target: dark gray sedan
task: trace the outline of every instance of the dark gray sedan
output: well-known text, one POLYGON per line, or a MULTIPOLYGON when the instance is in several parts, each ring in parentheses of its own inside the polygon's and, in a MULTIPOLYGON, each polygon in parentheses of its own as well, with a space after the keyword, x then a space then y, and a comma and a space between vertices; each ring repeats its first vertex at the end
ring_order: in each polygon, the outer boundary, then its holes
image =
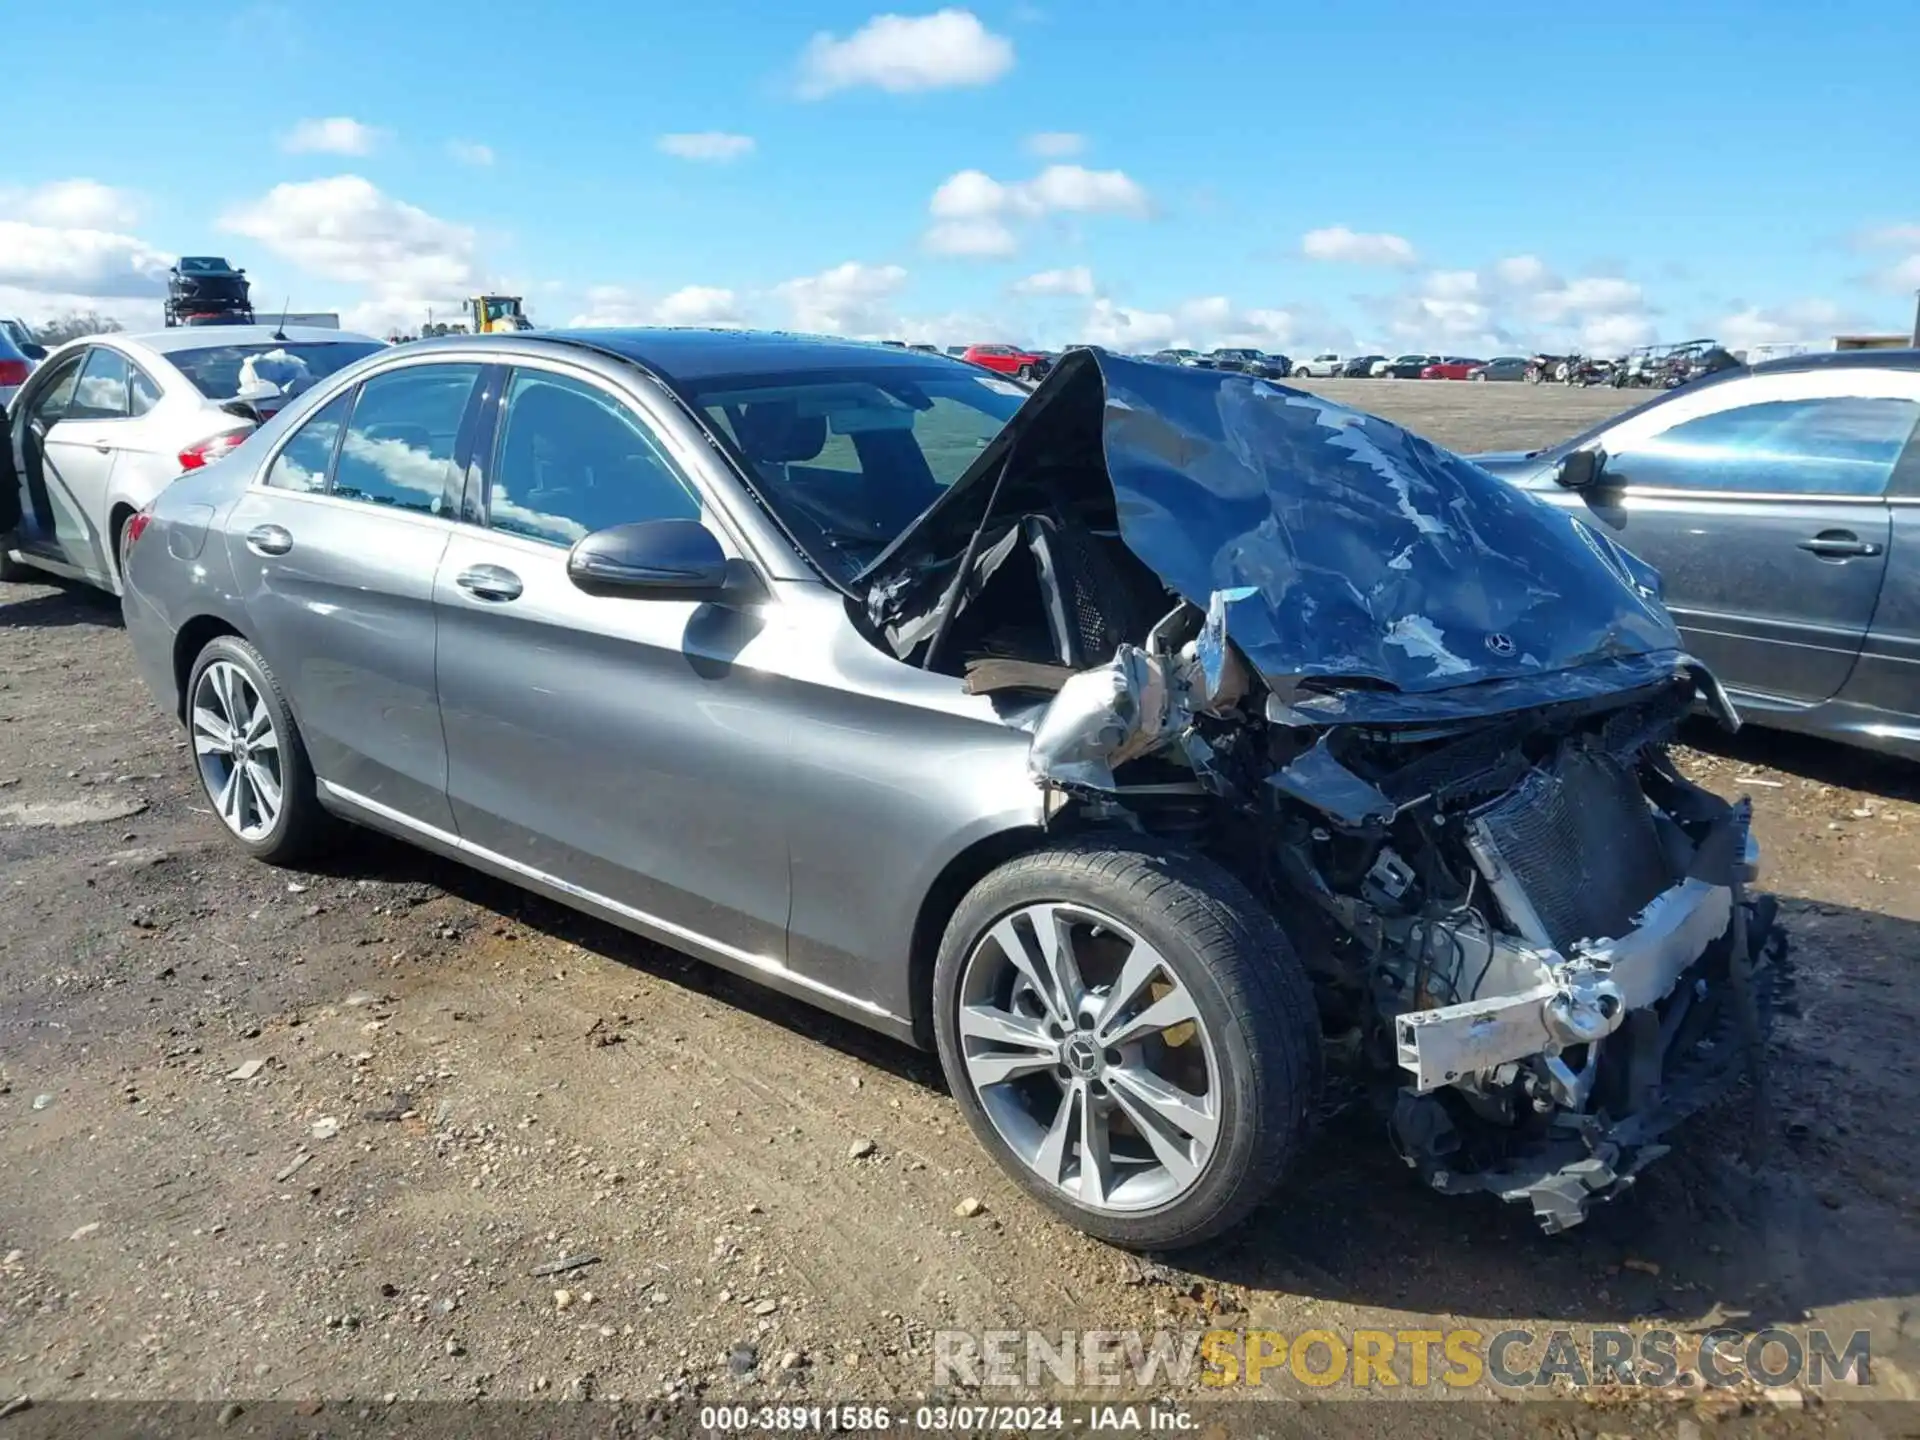
POLYGON ((1661 572, 1665 597, 1692 652, 1709 664, 1749 719, 1920 760, 1920 351, 1883 351, 1796 356, 1724 372, 1665 395, 1558 446, 1532 454, 1476 456, 1482 465, 1590 521, 1661 572))
POLYGON ((183 724, 211 807, 239 846, 276 863, 306 854, 343 820, 377 827, 938 1053, 957 1103, 981 1142, 1026 1190, 1087 1232, 1133 1247, 1169 1247, 1218 1235, 1272 1191, 1314 1113, 1327 1025, 1389 1106, 1401 1155, 1435 1188, 1526 1201, 1548 1230, 1573 1224, 1666 1148, 1660 1135, 1744 1070, 1739 1036, 1761 1034, 1774 971, 1772 904, 1744 889, 1755 873, 1745 811, 1692 786, 1664 760, 1671 728, 1698 701, 1732 718, 1706 670, 1684 652, 1645 567, 1567 515, 1386 422, 1257 378, 1071 350, 1035 392, 973 366, 904 349, 743 332, 578 332, 454 338, 388 350, 324 380, 224 459, 178 480, 128 525, 123 611, 146 682, 183 724))

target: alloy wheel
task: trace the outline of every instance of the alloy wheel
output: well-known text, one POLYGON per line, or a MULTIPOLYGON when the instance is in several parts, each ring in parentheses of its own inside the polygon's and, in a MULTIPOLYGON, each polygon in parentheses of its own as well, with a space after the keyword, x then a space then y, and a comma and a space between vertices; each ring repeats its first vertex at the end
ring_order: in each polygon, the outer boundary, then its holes
POLYGON ((1040 1179, 1084 1206, 1107 1212, 1138 1211, 1168 1205, 1191 1189, 1203 1176, 1219 1138, 1222 1085, 1213 1044, 1191 992, 1167 959, 1117 920, 1087 906, 1040 902, 1006 914, 985 933, 965 962, 956 1017, 962 1062, 983 1110, 1005 1143, 1040 1179))
POLYGON ((225 659, 214 661, 201 672, 192 695, 191 728, 195 757, 205 789, 221 819, 236 836, 248 841, 260 841, 273 830, 283 807, 285 773, 280 736, 270 711, 251 676, 239 665, 225 659))

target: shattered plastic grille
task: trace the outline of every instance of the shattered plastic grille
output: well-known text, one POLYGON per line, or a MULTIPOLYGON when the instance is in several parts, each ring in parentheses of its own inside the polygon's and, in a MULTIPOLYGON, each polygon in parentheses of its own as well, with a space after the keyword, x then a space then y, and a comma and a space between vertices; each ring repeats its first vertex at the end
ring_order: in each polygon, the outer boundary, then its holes
POLYGON ((1555 946, 1563 950, 1581 939, 1620 938, 1630 927, 1632 918, 1672 881, 1647 805, 1630 769, 1615 758, 1568 746, 1551 771, 1535 770, 1517 789, 1475 814, 1484 836, 1525 893, 1555 946))

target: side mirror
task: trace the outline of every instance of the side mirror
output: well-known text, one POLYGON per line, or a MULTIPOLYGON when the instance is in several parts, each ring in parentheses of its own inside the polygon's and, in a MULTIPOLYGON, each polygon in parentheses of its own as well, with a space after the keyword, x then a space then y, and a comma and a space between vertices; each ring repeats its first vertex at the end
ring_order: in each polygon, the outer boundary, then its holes
POLYGON ((607 528, 589 535, 575 544, 568 557, 568 576, 579 588, 616 590, 643 598, 695 600, 713 600, 728 588, 731 568, 716 536, 697 520, 672 519, 636 522, 607 528))
POLYGON ((1579 491, 1597 487, 1602 483, 1606 458, 1605 452, 1597 448, 1570 451, 1562 460, 1555 474, 1556 483, 1564 488, 1579 491))
POLYGON ((45 359, 48 353, 45 347, 35 342, 25 342, 18 347, 27 358, 37 362, 45 359))

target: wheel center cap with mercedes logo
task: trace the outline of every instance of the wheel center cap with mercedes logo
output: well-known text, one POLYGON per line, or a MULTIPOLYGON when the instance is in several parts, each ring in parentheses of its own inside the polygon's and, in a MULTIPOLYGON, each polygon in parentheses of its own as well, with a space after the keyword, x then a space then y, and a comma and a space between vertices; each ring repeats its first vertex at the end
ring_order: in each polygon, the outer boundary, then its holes
POLYGON ((1093 1039, 1085 1034, 1075 1034, 1066 1041, 1062 1050, 1063 1061, 1077 1077, 1088 1078, 1097 1075, 1101 1068, 1101 1058, 1099 1048, 1093 1039))

